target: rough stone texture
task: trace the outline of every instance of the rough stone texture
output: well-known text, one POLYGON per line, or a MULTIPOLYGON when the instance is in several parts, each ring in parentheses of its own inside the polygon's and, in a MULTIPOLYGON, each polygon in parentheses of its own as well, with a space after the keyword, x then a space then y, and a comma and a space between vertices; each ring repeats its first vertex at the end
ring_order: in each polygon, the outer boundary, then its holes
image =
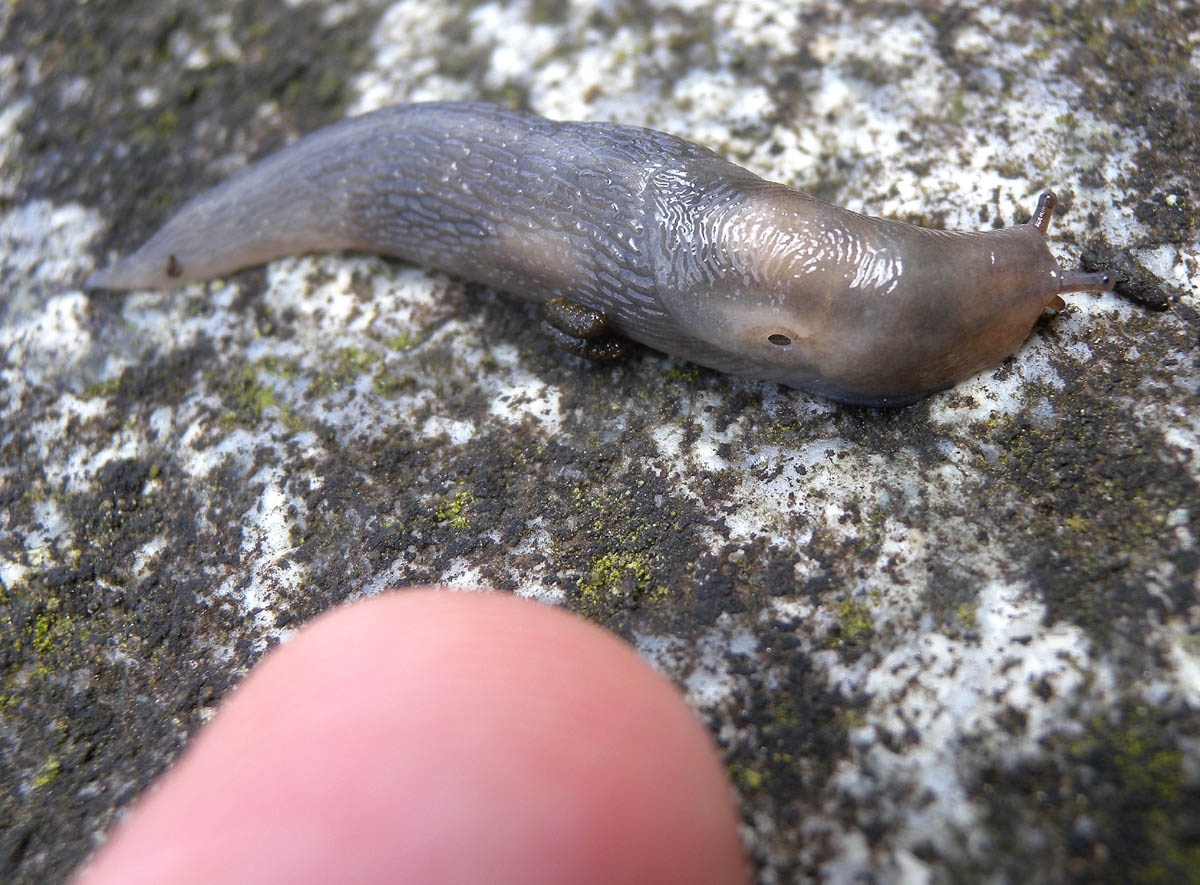
POLYGON ((1145 2, 579 2, 477 3, 287 0, 17 0, 0 5, 0 678, 0 880, 31 883, 65 878, 262 653, 304 620, 344 599, 407 583, 487 585, 565 605, 626 636, 680 685, 717 738, 741 797, 747 842, 762 883, 820 877, 835 881, 1200 881, 1200 244, 1200 15, 1191 0, 1145 2), (705 143, 750 168, 851 208, 937 226, 979 228, 1024 221, 1043 187, 1060 193, 1052 246, 1066 266, 1113 267, 1128 279, 1115 296, 1076 295, 1005 365, 916 406, 890 412, 841 407, 774 386, 740 381, 643 351, 617 367, 596 367, 554 350, 523 303, 370 255, 297 258, 177 293, 84 294, 77 285, 90 268, 139 244, 184 198, 317 125, 388 102, 438 98, 488 99, 557 116, 647 124, 705 143))

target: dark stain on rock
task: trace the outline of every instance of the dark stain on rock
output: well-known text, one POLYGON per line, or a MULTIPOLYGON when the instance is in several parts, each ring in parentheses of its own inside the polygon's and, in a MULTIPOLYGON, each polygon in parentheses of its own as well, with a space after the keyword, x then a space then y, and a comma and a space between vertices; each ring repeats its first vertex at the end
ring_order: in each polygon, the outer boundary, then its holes
MULTIPOLYGON (((1179 742, 1200 740, 1196 717, 1184 707, 1152 710, 1127 697, 1113 713, 1083 717, 1086 729, 1080 734, 1060 734, 1043 741, 1044 756, 1012 766, 981 771, 976 790, 989 797, 987 827, 997 841, 995 854, 1000 866, 989 865, 986 874, 1015 881, 1028 876, 1022 845, 1031 837, 1037 840, 1042 862, 1067 882, 1194 882, 1200 866, 1200 785, 1187 773, 1179 742)), ((959 869, 959 879, 972 879, 985 870, 959 869)))
POLYGON ((26 115, 19 127, 18 199, 45 197, 102 207, 117 223, 103 245, 123 252, 137 245, 184 199, 228 174, 213 161, 247 149, 257 156, 280 148, 287 140, 340 117, 348 97, 346 74, 367 59, 368 40, 378 13, 359 13, 329 27, 322 23, 322 5, 222 0, 201 6, 178 0, 80 4, 32 0, 14 5, 0 43, 0 51, 16 60, 20 89, 30 96, 39 113, 26 115), (234 34, 240 57, 225 59, 220 39, 225 31, 234 34), (281 112, 266 119, 260 114, 265 101, 279 101, 281 112), (89 85, 82 96, 73 86, 81 76, 89 85), (208 59, 201 65, 190 64, 192 54, 208 59))
MULTIPOLYGON (((87 492, 54 491, 34 476, 24 488, 23 501, 54 501, 68 527, 66 547, 46 550, 42 566, 22 551, 15 560, 29 566, 27 578, 3 589, 0 622, 0 739, 1 777, 12 789, 0 791, 0 826, 10 837, 0 856, 5 881, 63 879, 89 848, 87 820, 102 825, 163 769, 200 721, 200 711, 230 687, 239 669, 248 663, 250 647, 233 638, 245 628, 231 607, 214 597, 215 584, 236 565, 221 554, 230 541, 210 534, 195 523, 203 511, 168 456, 148 461, 132 458, 109 461, 85 481, 87 492), (235 656, 232 668, 206 641, 213 636, 228 636, 235 656), (143 562, 140 554, 167 534, 171 543, 143 562)), ((74 428, 74 443, 83 444, 94 434, 105 434, 103 421, 74 428)))
POLYGON ((1138 672, 1148 628, 1168 615, 1177 615, 1195 603, 1196 556, 1193 550, 1178 546, 1170 521, 1182 518, 1194 535, 1200 526, 1196 505, 1200 493, 1180 454, 1167 445, 1160 432, 1141 423, 1130 407, 1146 397, 1190 395, 1174 387, 1173 354, 1187 350, 1190 333, 1182 322, 1164 323, 1149 315, 1114 324, 1111 333, 1093 339, 1095 358, 1085 364, 1063 357, 1057 367, 1066 387, 1047 396, 1062 419, 1046 422, 1017 417, 998 421, 988 436, 1000 452, 996 480, 1022 504, 1007 514, 1007 525, 1000 531, 1012 553, 1016 574, 1024 573, 1047 606, 1047 621, 1065 620, 1082 627, 1138 672), (1134 344, 1143 352, 1135 371, 1124 371, 1124 350, 1134 344), (1166 572, 1156 569, 1164 561, 1173 565, 1166 572))

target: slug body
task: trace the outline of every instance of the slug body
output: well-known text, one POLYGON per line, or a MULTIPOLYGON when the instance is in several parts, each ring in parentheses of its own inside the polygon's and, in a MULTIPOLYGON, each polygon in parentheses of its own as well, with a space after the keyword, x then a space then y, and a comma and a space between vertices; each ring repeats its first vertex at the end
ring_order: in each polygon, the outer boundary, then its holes
POLYGON ((85 286, 112 289, 162 288, 225 274, 287 254, 344 249, 386 253, 541 302, 564 299, 603 316, 610 329, 651 347, 722 371, 776 381, 845 402, 874 405, 904 405, 997 363, 1018 349, 1045 308, 1060 305, 1063 292, 1112 288, 1109 275, 1062 272, 1044 241, 1055 197, 1045 193, 1031 223, 983 233, 947 232, 856 214, 763 179, 698 145, 660 132, 615 124, 559 122, 479 103, 427 103, 396 106, 344 121, 315 132, 189 202, 135 253, 90 276, 85 286))

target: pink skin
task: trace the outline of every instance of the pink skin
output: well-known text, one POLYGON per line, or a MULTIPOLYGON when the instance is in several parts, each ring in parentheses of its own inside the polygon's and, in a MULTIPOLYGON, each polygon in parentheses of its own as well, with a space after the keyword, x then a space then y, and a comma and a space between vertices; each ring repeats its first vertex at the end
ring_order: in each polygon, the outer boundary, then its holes
POLYGON ((572 614, 509 596, 419 590, 390 593, 324 614, 256 668, 170 772, 145 796, 77 880, 79 885, 238 882, 601 883, 624 882, 743 883, 747 876, 729 784, 707 734, 674 689, 621 641, 572 614))

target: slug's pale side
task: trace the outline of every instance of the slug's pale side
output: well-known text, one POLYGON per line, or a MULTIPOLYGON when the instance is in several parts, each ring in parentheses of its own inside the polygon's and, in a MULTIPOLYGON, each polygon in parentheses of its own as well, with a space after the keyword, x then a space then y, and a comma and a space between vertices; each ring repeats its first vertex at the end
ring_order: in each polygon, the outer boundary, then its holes
POLYGON ((1045 192, 1030 223, 988 232, 944 232, 857 214, 760 178, 693 143, 657 131, 606 123, 565 123, 482 104, 428 103, 392 107, 325 127, 190 201, 135 253, 90 276, 87 287, 114 289, 158 288, 217 276, 287 254, 346 249, 386 253, 544 303, 553 325, 602 351, 598 336, 607 329, 676 356, 728 372, 776 381, 852 404, 903 405, 999 362, 1020 347, 1045 307, 1060 307, 1062 293, 1112 288, 1109 274, 1061 271, 1044 240, 1056 198, 1045 192))

